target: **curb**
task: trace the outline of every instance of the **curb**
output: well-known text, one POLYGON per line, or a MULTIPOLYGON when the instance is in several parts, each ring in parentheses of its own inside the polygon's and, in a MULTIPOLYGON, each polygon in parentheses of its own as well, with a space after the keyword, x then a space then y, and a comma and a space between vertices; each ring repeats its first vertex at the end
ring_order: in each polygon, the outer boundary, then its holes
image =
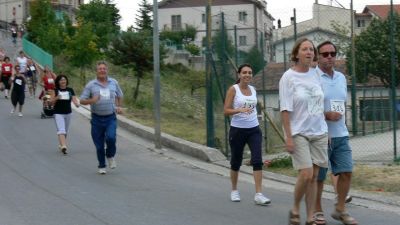
MULTIPOLYGON (((206 162, 212 162, 223 161, 227 158, 217 149, 195 143, 179 138, 173 136, 165 133, 161 133, 161 142, 162 146, 170 148, 182 153, 196 158, 206 162)), ((121 115, 117 115, 117 120, 119 126, 140 137, 148 140, 152 141, 154 137, 154 129, 143 125, 129 119, 121 115)), ((74 107, 74 109, 87 118, 90 119, 90 109, 86 106, 82 106, 78 108, 74 107)))

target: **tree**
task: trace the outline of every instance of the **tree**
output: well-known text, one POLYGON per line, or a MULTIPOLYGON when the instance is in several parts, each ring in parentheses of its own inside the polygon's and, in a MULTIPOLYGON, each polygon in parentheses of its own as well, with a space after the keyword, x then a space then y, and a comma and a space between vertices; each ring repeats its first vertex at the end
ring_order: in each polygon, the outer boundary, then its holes
POLYGON ((151 34, 152 32, 152 16, 151 18, 152 11, 152 7, 148 2, 147 4, 147 0, 142 0, 140 4, 139 2, 139 7, 138 11, 139 15, 136 18, 136 31, 140 32, 141 31, 149 31, 151 34))
POLYGON ((128 68, 133 68, 137 81, 135 89, 133 93, 133 100, 136 101, 139 93, 139 89, 141 80, 144 76, 147 71, 151 71, 153 68, 153 48, 152 37, 149 31, 136 32, 132 31, 128 31, 126 32, 122 32, 119 37, 116 38, 112 41, 110 50, 108 54, 114 64, 118 65, 122 65, 128 68))
POLYGON ((38 0, 31 2, 30 9, 31 20, 27 24, 28 35, 28 39, 39 46, 43 49, 54 55, 60 54, 62 50, 65 46, 64 40, 66 35, 64 31, 64 27, 61 20, 57 20, 56 16, 53 10, 49 0, 38 0))
POLYGON ((80 22, 77 30, 72 37, 68 37, 66 41, 67 45, 66 54, 71 64, 80 68, 80 76, 81 84, 86 84, 86 77, 84 71, 87 66, 91 65, 94 61, 100 57, 100 53, 96 45, 97 37, 92 31, 93 28, 91 23, 84 23, 80 22))
POLYGON ((228 33, 226 29, 222 30, 221 29, 216 32, 215 36, 212 37, 212 47, 213 49, 216 53, 219 59, 222 60, 225 53, 225 57, 231 57, 231 59, 234 55, 235 48, 231 39, 228 35, 228 33))
POLYGON ((266 62, 262 53, 262 52, 259 51, 256 45, 252 47, 248 53, 246 53, 245 60, 245 62, 251 63, 253 70, 253 74, 256 75, 259 71, 263 69, 266 63, 266 62))
MULTIPOLYGON (((390 31, 390 23, 389 19, 383 20, 374 19, 370 24, 366 30, 356 37, 355 42, 355 47, 356 51, 355 58, 356 65, 355 69, 357 81, 360 82, 364 82, 368 81, 368 76, 372 75, 380 78, 381 82, 389 87, 392 81, 391 76, 390 31)), ((396 35, 395 38, 395 54, 397 59, 400 57, 400 36, 396 35)), ((395 67, 395 74, 397 74, 397 78, 395 82, 395 86, 398 86, 400 82, 399 76, 399 63, 397 60, 397 64, 395 67)), ((350 72, 351 70, 351 48, 346 52, 349 57, 347 64, 350 72)), ((394 17, 394 22, 395 26, 400 27, 400 19, 397 13, 394 17)))
POLYGON ((194 26, 188 25, 184 26, 186 28, 179 31, 172 31, 167 29, 160 32, 160 40, 163 41, 170 41, 173 43, 178 46, 183 45, 186 50, 193 55, 199 55, 200 53, 200 47, 194 44, 195 38, 196 38, 197 30, 194 26))
POLYGON ((106 50, 109 44, 113 37, 119 33, 120 29, 119 22, 121 18, 119 14, 119 10, 116 8, 115 4, 109 3, 105 3, 101 0, 93 0, 89 2, 91 3, 81 5, 77 14, 78 19, 83 22, 86 23, 90 22, 92 25, 92 32, 94 32, 98 38, 96 42, 96 46, 100 49, 106 50))

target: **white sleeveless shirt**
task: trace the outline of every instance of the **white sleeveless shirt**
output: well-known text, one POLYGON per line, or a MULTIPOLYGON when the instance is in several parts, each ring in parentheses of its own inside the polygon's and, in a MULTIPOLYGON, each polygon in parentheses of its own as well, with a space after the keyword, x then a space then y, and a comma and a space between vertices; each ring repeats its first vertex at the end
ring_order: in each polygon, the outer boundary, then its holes
POLYGON ((245 113, 239 113, 235 114, 232 116, 231 125, 232 127, 243 128, 252 128, 258 126, 259 124, 257 116, 257 110, 256 108, 257 104, 257 100, 256 91, 254 87, 250 85, 249 86, 251 92, 251 96, 247 96, 243 95, 240 89, 238 84, 232 85, 235 89, 236 93, 233 102, 233 107, 234 109, 243 108, 248 108, 253 109, 249 112, 245 113))

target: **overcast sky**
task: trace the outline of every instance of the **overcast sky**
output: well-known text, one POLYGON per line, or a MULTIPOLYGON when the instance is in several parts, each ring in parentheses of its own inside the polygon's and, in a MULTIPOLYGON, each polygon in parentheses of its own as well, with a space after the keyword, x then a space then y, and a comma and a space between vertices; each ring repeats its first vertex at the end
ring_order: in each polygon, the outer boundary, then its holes
MULTIPOLYGON (((298 23, 299 22, 312 18, 312 6, 315 0, 267 0, 267 10, 275 19, 274 25, 276 25, 276 21, 280 18, 282 22, 282 26, 286 26, 290 24, 290 17, 293 16, 293 9, 296 8, 296 14, 298 23)), ((116 6, 119 8, 122 19, 120 24, 122 29, 126 30, 126 28, 134 24, 138 8, 138 4, 142 1, 140 0, 111 0, 118 5, 116 6)), ((353 7, 357 12, 361 12, 365 5, 390 4, 390 0, 353 0, 353 7)), ((325 0, 318 0, 319 3, 328 5, 332 2, 332 6, 339 6, 338 2, 346 8, 350 9, 350 0, 339 0, 335 1, 325 0)), ((400 4, 400 0, 393 0, 393 4, 400 4)), ((147 2, 153 4, 153 0, 147 0, 147 2)), ((162 0, 158 0, 159 3, 162 0)), ((207 2, 206 0, 203 1, 207 2)))

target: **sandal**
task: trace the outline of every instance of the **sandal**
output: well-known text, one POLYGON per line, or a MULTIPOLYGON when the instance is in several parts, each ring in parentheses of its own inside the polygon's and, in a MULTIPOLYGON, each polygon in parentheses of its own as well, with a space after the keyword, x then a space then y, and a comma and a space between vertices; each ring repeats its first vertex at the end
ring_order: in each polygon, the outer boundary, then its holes
POLYGON ((316 212, 313 217, 314 219, 314 223, 317 225, 326 225, 326 221, 324 215, 324 213, 322 212, 316 212))
POLYGON ((289 225, 300 225, 300 215, 298 214, 294 214, 291 209, 289 212, 289 225))
POLYGON ((349 215, 349 213, 345 212, 341 212, 337 210, 335 210, 331 215, 332 218, 336 220, 340 221, 345 225, 357 225, 358 223, 354 218, 349 215))

